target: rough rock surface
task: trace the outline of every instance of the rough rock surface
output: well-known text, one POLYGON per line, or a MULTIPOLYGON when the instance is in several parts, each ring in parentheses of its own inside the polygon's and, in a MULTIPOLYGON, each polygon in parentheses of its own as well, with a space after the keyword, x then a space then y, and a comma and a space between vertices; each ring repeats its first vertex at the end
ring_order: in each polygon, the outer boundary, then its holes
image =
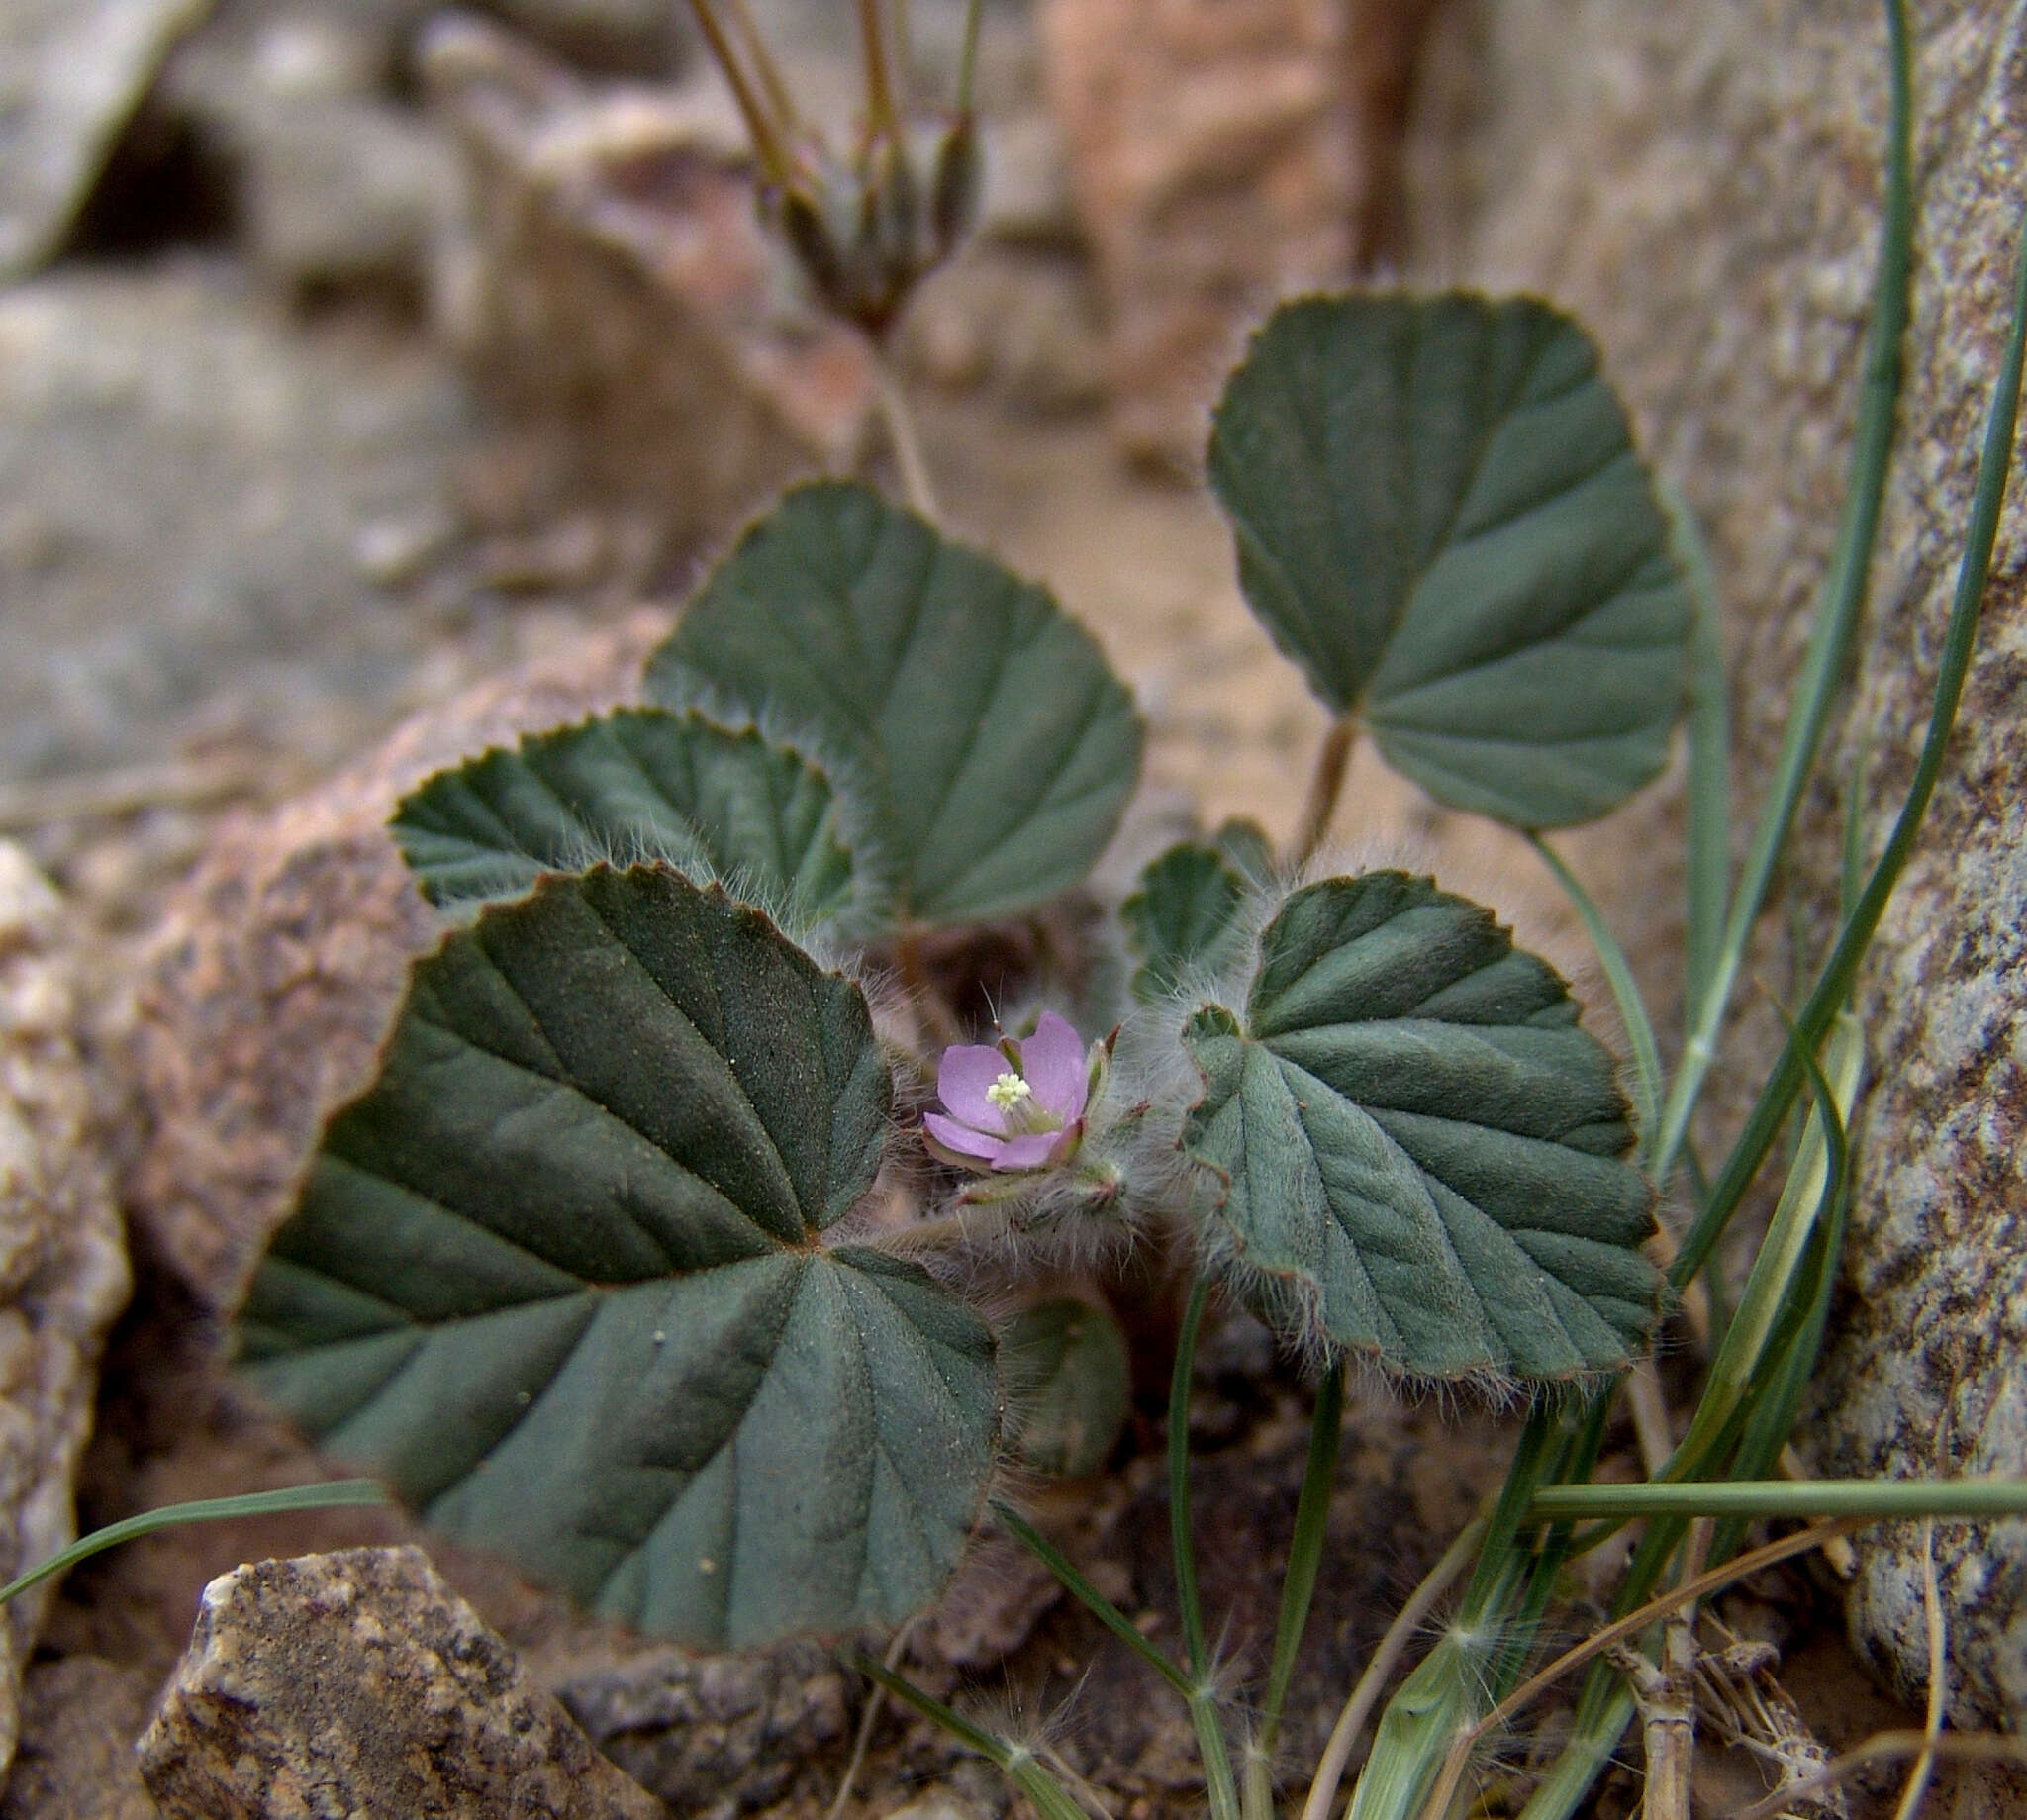
MULTIPOLYGON (((0 1581, 36 1565, 74 1540, 73 1481, 91 1422, 95 1370, 103 1340, 129 1290, 127 1261, 110 1174, 99 1151, 90 1090, 74 1044, 76 976, 63 940, 64 908, 16 845, 0 841, 0 1581)), ((0 1775, 13 1756, 18 1733, 21 1676, 52 1589, 45 1585, 0 1611, 0 1775)))
POLYGON ((0 775, 11 779, 164 762, 186 745, 233 736, 329 766, 402 711, 401 692, 442 625, 376 591, 359 572, 353 546, 374 525, 442 506, 455 456, 466 444, 465 406, 446 363, 425 349, 340 325, 300 336, 235 274, 220 264, 175 261, 139 271, 65 269, 0 292, 0 594, 6 598, 9 660, 0 674, 0 775))
POLYGON ((1213 0, 1046 0, 1039 10, 1053 91, 1070 153, 1073 185, 1109 296, 1116 430, 1129 453, 1189 474, 1201 466, 1209 406, 1241 349, 1242 334, 1283 292, 1343 277, 1350 265, 1353 189, 1351 128, 1342 86, 1344 9, 1333 0, 1269 0, 1248 6, 1213 0))
POLYGON ((169 905, 140 963, 127 1066, 144 1121, 124 1187, 138 1244, 213 1312, 231 1308, 253 1258, 286 1213, 323 1117, 366 1085, 416 956, 437 940, 441 922, 416 890, 385 825, 397 802, 433 771, 533 730, 570 721, 633 695, 647 650, 667 631, 666 616, 645 610, 613 631, 588 638, 565 658, 484 687, 413 722, 357 766, 268 816, 241 815, 223 828, 198 872, 169 905))
POLYGON ((32 1666, 24 1681, 20 1751, 0 1798, 0 1820, 156 1820, 157 1812, 134 1760, 132 1744, 145 1726, 157 1689, 155 1677, 87 1655, 32 1666))
POLYGON ((330 7, 229 7, 169 58, 155 105, 194 126, 208 155, 230 172, 246 255, 263 276, 289 294, 370 283, 423 294, 459 202, 454 149, 410 107, 399 106, 385 94, 393 59, 385 20, 330 7))
POLYGON ((53 252, 97 176, 121 129, 139 102, 167 50, 209 8, 210 0, 12 0, 0 13, 0 280, 18 276, 53 252))
POLYGON ((211 1582, 188 1654, 140 1747, 142 1772, 166 1820, 271 1820, 308 1813, 471 1816, 544 1815, 563 1820, 654 1820, 666 1810, 597 1752, 556 1701, 530 1682, 511 1651, 441 1580, 419 1549, 363 1549, 242 1567, 211 1582))
MULTIPOLYGON (((1638 0, 1525 0, 1477 8, 1456 37, 1480 113, 1460 142, 1421 148, 1423 265, 1432 275, 1544 290, 1597 330, 1661 467, 1701 516, 1723 584, 1743 761, 1742 816, 1765 780, 1836 522, 1876 239, 1886 80, 1882 11, 1868 0, 1649 6, 1638 0)), ((1843 1295, 1809 1439, 1821 1470, 1852 1475, 2027 1472, 2027 805, 2020 696, 2027 673, 2027 547, 2018 473, 1947 777, 1859 992, 1873 1073, 1843 1295)), ((1855 696, 1827 771, 1841 776, 1865 738, 1868 846, 1876 852, 1912 771, 2002 336, 2027 152, 2027 9, 2016 0, 1922 0, 1915 15, 1920 229, 1898 474, 1888 502, 1855 696)), ((2027 1526, 1939 1525, 1936 1538, 1952 1651, 1951 1709, 1959 1724, 2027 1719, 2027 1526)), ((1867 1538, 1850 1609, 1855 1638, 1906 1696, 1926 1683, 1917 1525, 1867 1538)), ((1840 808, 1825 790, 1809 800, 1791 876, 1816 953, 1830 934, 1840 808)), ((1649 876, 1594 848, 1599 888, 1618 886, 1627 925, 1664 993, 1671 929, 1649 876)), ((1763 1016, 1732 1033, 1736 1053, 1766 1061, 1779 1034, 1763 1016)), ((1673 848, 1657 811, 1647 830, 1616 835, 1617 852, 1673 848)), ((1753 963, 1786 978, 1788 959, 1772 944, 1753 963)))
POLYGON ((511 422, 525 429, 555 499, 629 505, 647 516, 662 548, 684 551, 806 472, 850 466, 869 426, 873 381, 867 350, 852 331, 786 306, 778 258, 755 219, 751 179, 741 159, 728 153, 714 111, 701 111, 684 91, 594 92, 531 47, 478 20, 455 18, 434 28, 420 52, 427 83, 470 154, 473 222, 452 322, 480 385, 511 422))

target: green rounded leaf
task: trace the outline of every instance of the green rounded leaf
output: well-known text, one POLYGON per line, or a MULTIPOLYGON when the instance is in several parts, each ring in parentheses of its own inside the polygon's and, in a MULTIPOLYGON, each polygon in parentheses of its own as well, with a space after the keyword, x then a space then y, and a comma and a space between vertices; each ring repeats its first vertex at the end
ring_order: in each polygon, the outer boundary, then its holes
POLYGON ((1212 486, 1234 527, 1241 585, 1255 613, 1328 706, 1361 715, 1388 760, 1443 802, 1530 829, 1566 826, 1603 814, 1659 773, 1682 702, 1691 600, 1671 551, 1667 521, 1589 335, 1542 302, 1453 294, 1424 299, 1362 296, 1306 299, 1282 308, 1260 333, 1217 409, 1208 459, 1212 486))
POLYGON ((1130 1360, 1124 1335, 1109 1311, 1083 1299, 1066 1297, 1049 1300, 1018 1315, 1001 1338, 1002 1372, 1009 1392, 1008 1431, 1014 1458, 1031 1471, 1053 1477, 1078 1477, 1099 1471, 1108 1461, 1129 1414, 1131 1391, 1130 1360))
POLYGON ((885 872, 869 837, 825 769, 806 754, 751 729, 729 730, 700 716, 649 709, 621 711, 497 749, 433 777, 400 804, 391 826, 426 896, 441 906, 470 905, 524 894, 546 872, 584 870, 598 862, 665 861, 700 883, 720 880, 736 894, 806 925, 842 923, 861 935, 879 926, 885 872))
POLYGON ((1030 908, 1081 882, 1111 835, 1137 778, 1143 731, 1130 700, 1091 636, 1061 612, 1050 595, 860 486, 827 482, 801 488, 749 530, 729 559, 706 584, 647 669, 649 697, 669 707, 697 705, 807 730, 823 748, 844 754, 877 795, 876 835, 897 862, 900 910, 917 920, 944 924, 987 919, 1030 908))
POLYGON ((824 1246, 822 1235, 868 1194, 885 1147, 893 1089, 860 992, 786 942, 760 912, 659 867, 545 878, 527 900, 489 908, 419 967, 377 1084, 330 1123, 296 1214, 271 1243, 241 1320, 241 1358, 253 1383, 339 1456, 384 1476, 447 1537, 506 1554, 531 1576, 629 1624, 709 1649, 898 1622, 933 1598, 953 1569, 983 1503, 999 1416, 993 1338, 978 1317, 917 1268, 865 1249, 824 1246))
POLYGON ((1515 948, 1489 911, 1401 872, 1376 872, 1299 890, 1267 928, 1243 1019, 1220 1005, 1200 1008, 1182 1034, 1207 1090, 1185 1123, 1184 1148, 1224 1183, 1222 1202, 1204 1215, 1209 1250, 1227 1260, 1265 1318, 1299 1338, 1373 1355, 1402 1372, 1440 1379, 1557 1380, 1618 1368, 1643 1341, 1656 1317, 1660 1279, 1639 1248, 1654 1230, 1652 1187, 1622 1159, 1633 1137, 1610 1054, 1584 1029, 1564 982, 1545 963, 1515 948))
POLYGON ((1211 841, 1183 841, 1165 851, 1143 870, 1136 890, 1119 908, 1131 947, 1142 959, 1132 981, 1133 996, 1144 1004, 1164 1000, 1191 979, 1215 971, 1239 958, 1244 942, 1244 910, 1255 882, 1266 878, 1272 865, 1264 837, 1251 822, 1228 823, 1211 841))

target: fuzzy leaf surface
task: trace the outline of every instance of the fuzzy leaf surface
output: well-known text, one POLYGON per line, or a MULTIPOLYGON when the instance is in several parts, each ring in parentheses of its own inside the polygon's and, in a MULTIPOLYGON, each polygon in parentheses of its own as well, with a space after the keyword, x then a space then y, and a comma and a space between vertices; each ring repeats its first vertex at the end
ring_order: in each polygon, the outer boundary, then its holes
POLYGON ((1530 830, 1571 825, 1603 814, 1659 773, 1684 693, 1690 597, 1670 548, 1667 521, 1590 337, 1570 319, 1535 300, 1451 294, 1429 297, 1307 298, 1280 309, 1255 339, 1217 409, 1208 459, 1211 484, 1233 527, 1241 585, 1255 614, 1328 706, 1361 715, 1387 760, 1442 801, 1530 830))
POLYGON ((876 914, 880 871, 862 834, 844 832, 849 811, 823 768, 806 754, 753 731, 723 728, 701 716, 649 709, 620 711, 494 750, 432 778, 398 806, 392 828, 426 896, 441 906, 469 905, 522 895, 545 872, 584 870, 596 863, 662 860, 701 883, 720 878, 743 896, 813 924, 843 918, 862 930, 876 914))
POLYGON ((1010 1325, 1001 1340, 1003 1372, 1010 1395, 1009 1430, 1014 1457, 1028 1470, 1054 1477, 1080 1477, 1104 1468, 1130 1413, 1131 1365, 1124 1335, 1109 1310, 1077 1297, 1059 1297, 1026 1310, 1010 1325))
POLYGON ((1554 970, 1514 945, 1489 911, 1408 874, 1381 871, 1295 892, 1266 931, 1244 1014, 1210 1004, 1194 1013, 1182 1036, 1207 1088, 1185 1124, 1184 1147, 1225 1185, 1222 1203, 1205 1214, 1207 1241, 1269 1321, 1292 1335, 1374 1356, 1400 1372, 1436 1379, 1557 1381, 1620 1367, 1650 1331, 1659 1301, 1659 1278, 1639 1248, 1654 1230, 1652 1189, 1622 1158, 1633 1140, 1611 1055, 1578 1024, 1578 1007, 1554 970))
POLYGON ((896 858, 899 910, 913 919, 949 925, 1025 910, 1082 881, 1108 841, 1138 777, 1143 730, 1130 699, 1093 638, 1059 609, 1050 595, 860 485, 822 482, 799 489, 753 527, 694 600, 647 669, 649 697, 672 708, 696 703, 802 728, 846 757, 878 796, 877 837, 896 858))
POLYGON ((983 1500, 999 1419, 993 1339, 979 1318, 914 1265, 820 1239, 868 1192, 884 1148, 892 1086, 857 986, 820 969, 755 910, 661 867, 543 879, 528 899, 488 908, 419 966, 378 1082, 330 1123, 297 1212, 271 1243, 241 1320, 241 1359, 253 1384, 338 1456, 381 1474, 445 1536, 506 1555, 532 1578, 636 1627, 709 1649, 898 1622, 933 1598, 954 1567, 983 1500))
POLYGON ((1142 961, 1131 980, 1134 997, 1144 1005, 1165 999, 1193 975, 1208 972, 1236 958, 1243 940, 1243 913, 1251 883, 1267 876, 1272 857, 1259 830, 1248 822, 1232 822, 1209 841, 1184 841, 1169 848, 1143 870, 1136 890, 1119 908, 1131 947, 1142 961))

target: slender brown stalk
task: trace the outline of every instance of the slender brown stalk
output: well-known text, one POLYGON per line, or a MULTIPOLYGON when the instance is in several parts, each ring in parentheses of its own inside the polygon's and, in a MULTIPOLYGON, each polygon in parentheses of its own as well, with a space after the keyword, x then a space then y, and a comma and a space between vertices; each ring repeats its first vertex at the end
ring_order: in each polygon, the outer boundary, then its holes
POLYGON ((2027 1744, 1999 1733, 1960 1733, 1931 1738, 1926 1731, 1907 1730, 1880 1732, 1810 1774, 1785 1784, 1760 1801, 1732 1816, 1730 1820, 1774 1820, 1789 1811, 1796 1800, 1832 1786, 1870 1764, 1899 1760, 1932 1752, 1942 1759, 1971 1762, 2003 1762, 2019 1767, 2027 1764, 2027 1744))
POLYGON ((875 137, 892 137, 898 130, 899 122, 889 70, 880 11, 881 0, 859 0, 858 8, 864 53, 869 125, 875 137))
POLYGON ((1291 861, 1297 868, 1304 865, 1314 856, 1327 831, 1342 789, 1358 728, 1356 715, 1344 714, 1333 723, 1321 744, 1307 794, 1291 847, 1291 861))
POLYGON ((754 20, 746 0, 726 0, 737 30, 782 134, 792 137, 797 130, 798 118, 793 99, 754 20))
POLYGON ((768 182, 786 185, 792 174, 786 151, 775 125, 754 90, 710 0, 691 0, 693 12, 712 51, 730 86, 768 182))
POLYGON ((1947 1635, 1940 1604, 1934 1549, 1934 1518, 1923 1521, 1923 1597, 1927 1636, 1929 1678, 1925 1719, 1926 1748, 1916 1757, 1895 1812, 1894 1820, 1914 1820, 1926 1795, 1936 1761, 1936 1746, 1943 1732, 1946 1713, 1947 1635))
POLYGON ((1515 1714, 1573 1670, 1634 1636, 1685 1603, 1691 1602, 1777 1563, 1820 1548, 1830 1538, 1849 1534, 1881 1520, 1868 1514, 1827 1520, 1737 1557, 1717 1569, 1697 1575, 1596 1632, 1550 1663, 1470 1727, 1460 1730, 1422 1814, 1435 1820, 1446 1814, 1474 1752, 1484 1736, 1508 1724, 1515 1714))
MULTIPOLYGON (((1680 1604, 1664 1626, 1661 1662, 1645 1717, 1643 1737, 1647 1768, 1645 1820, 1690 1820, 1695 1738, 1696 1602, 1680 1604)), ((1708 1518, 1693 1522, 1685 1550, 1684 1575, 1692 1581, 1704 1565, 1712 1527, 1708 1518)))
POLYGON ((920 933, 916 927, 905 927, 896 939, 895 953, 897 967, 922 1034, 929 1046, 940 1048, 964 1041, 964 1034, 952 1010, 929 972, 920 945, 920 933))
POLYGON ((873 366, 878 402, 910 506, 921 517, 933 524, 940 520, 938 503, 902 383, 883 347, 875 345, 873 366))

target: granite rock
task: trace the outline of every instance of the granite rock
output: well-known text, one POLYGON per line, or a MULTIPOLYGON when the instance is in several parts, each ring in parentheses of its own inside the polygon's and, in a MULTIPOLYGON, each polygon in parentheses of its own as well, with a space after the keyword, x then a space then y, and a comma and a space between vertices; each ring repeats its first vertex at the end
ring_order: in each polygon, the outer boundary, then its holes
MULTIPOLYGON (((1886 82, 1882 10, 1865 0, 1650 7, 1635 0, 1523 0, 1476 9, 1449 41, 1476 113, 1415 149, 1417 263, 1433 275, 1545 291, 1595 329, 1659 465, 1702 519, 1722 582, 1737 718, 1741 828, 1768 775, 1836 527, 1877 239, 1886 82)), ((2027 1472, 2027 805, 2020 694, 2027 674, 2027 514, 2016 474, 1951 762, 1857 993, 1874 1082, 1863 1116, 1845 1283, 1805 1438, 1823 1473, 1908 1475, 2027 1472)), ((2027 6, 1924 0, 1912 12, 1919 124, 1916 290, 1895 469, 1849 709, 1826 753, 1825 775, 1842 778, 1862 752, 1868 848, 1877 851, 1913 769, 2005 324, 2027 145, 2027 6)), ((1939 1524, 1935 1536, 1951 1649, 1950 1713, 1958 1725, 2027 1721, 2027 1526, 1939 1524)), ((1927 1680, 1919 1525, 1897 1525, 1865 1536, 1850 1610, 1855 1640, 1903 1697, 1917 1700, 1927 1680)), ((1651 870, 1625 871, 1622 855, 1680 850, 1676 806, 1638 807, 1581 849, 1664 1006, 1681 985, 1668 960, 1681 936, 1651 870)), ((1807 798, 1788 873, 1791 904, 1768 919, 1822 952, 1834 928, 1842 792, 1824 789, 1807 798)), ((1781 1037, 1773 1016, 1754 1013, 1726 1037, 1740 1065, 1711 1101, 1709 1138, 1720 1143, 1781 1037)), ((1783 941, 1771 932, 1748 967, 1786 978, 1783 941)))
MULTIPOLYGON (((9 1580, 67 1546, 76 1534, 72 1486, 91 1424, 97 1361, 108 1329, 128 1296, 128 1264, 110 1171, 101 1152, 92 1092, 75 1043, 79 982, 74 955, 65 943, 65 908, 15 844, 0 841, 0 1581, 9 1580)), ((0 1774, 13 1757, 20 1726, 21 1676, 53 1589, 47 1583, 0 1610, 0 1774)))
POLYGON ((1116 432, 1128 453, 1183 473, 1198 471, 1207 433, 1207 410, 1240 352, 1243 333, 1280 295, 1343 277, 1351 260, 1352 138, 1343 90, 1344 9, 1334 0, 1271 0, 1246 6, 1220 0, 1045 0, 1039 12, 1055 108, 1067 144, 1073 190, 1093 245, 1110 309, 1116 432))
POLYGON ((417 1548, 363 1549, 240 1567, 207 1587, 192 1644, 139 1749, 143 1776, 166 1820, 278 1820, 307 1813, 472 1816, 543 1815, 558 1820, 654 1820, 666 1810, 596 1751, 558 1703, 531 1683, 510 1650, 441 1580, 417 1548))
POLYGON ((123 128, 145 95, 169 48, 209 11, 210 0, 12 0, 0 13, 0 280, 20 276, 52 254, 89 193, 123 128))
POLYGON ((23 1691, 20 1751, 0 1798, 0 1820, 156 1820, 158 1813, 134 1761, 133 1744, 147 1723, 157 1689, 154 1677, 90 1656, 72 1656, 29 1668, 23 1691))
POLYGON ((874 394, 869 353, 854 333, 792 303, 778 254, 757 223, 751 175, 708 90, 595 89, 522 40, 473 17, 452 15, 429 31, 418 55, 431 96, 468 153, 471 218, 445 289, 445 325, 491 404, 536 448, 555 502, 627 506, 650 517, 664 552, 687 551, 805 473, 849 469, 867 434, 874 394))
POLYGON ((432 772, 531 731, 567 722, 635 695, 645 654, 667 630, 667 616, 645 609, 611 631, 588 636, 558 658, 498 680, 415 719, 350 769, 266 815, 242 814, 225 823, 193 877, 167 904, 138 962, 123 1069, 131 1083, 139 1119, 123 1190, 139 1246, 213 1313, 235 1306, 249 1267, 286 1214, 325 1116, 368 1084, 415 958, 437 940, 441 921, 416 890, 385 823, 399 800, 432 772))

